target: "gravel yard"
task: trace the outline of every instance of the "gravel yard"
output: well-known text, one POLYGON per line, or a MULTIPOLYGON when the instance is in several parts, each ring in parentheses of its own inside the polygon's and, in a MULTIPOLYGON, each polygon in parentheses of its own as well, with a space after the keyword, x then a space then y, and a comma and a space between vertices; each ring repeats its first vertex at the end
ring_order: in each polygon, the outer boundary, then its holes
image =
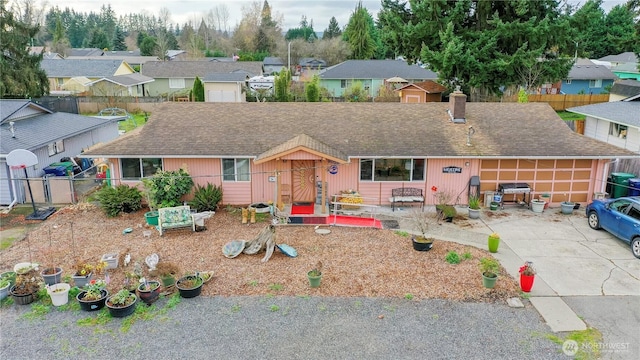
MULTIPOLYGON (((264 252, 254 255, 242 254, 232 260, 224 257, 221 250, 224 244, 232 240, 251 240, 268 224, 268 220, 242 226, 239 212, 222 209, 206 221, 206 230, 193 233, 190 229, 170 230, 161 238, 155 229, 150 237, 143 237, 143 231, 148 229, 144 217, 144 211, 108 218, 100 209, 88 204, 80 204, 60 210, 27 234, 27 238, 0 252, 0 270, 7 270, 17 263, 31 260, 45 266, 54 264, 63 268, 63 275, 71 275, 73 264, 80 260, 98 261, 104 253, 116 252, 120 255, 119 268, 109 271, 111 292, 124 284, 124 273, 132 271, 134 262, 144 263, 146 256, 156 252, 161 261, 173 261, 184 274, 198 271, 213 270, 215 275, 211 283, 202 290, 204 296, 266 295, 303 295, 345 297, 404 297, 409 293, 416 299, 434 298, 467 301, 496 301, 519 295, 518 283, 503 271, 495 289, 484 289, 478 267, 479 259, 490 254, 482 250, 445 241, 435 241, 432 251, 420 252, 413 250, 410 238, 396 234, 393 230, 333 227, 328 235, 316 234, 313 226, 278 226, 276 230, 276 244, 285 243, 295 248, 298 254, 296 258, 288 257, 276 249, 269 261, 263 263, 264 252), (323 264, 323 276, 321 288, 309 288, 306 273, 320 260, 323 264), (468 252, 472 257, 455 265, 446 263, 445 256, 450 250, 462 255, 468 252), (131 263, 126 267, 122 266, 125 254, 131 254, 131 263), (125 228, 133 228, 131 233, 123 234, 125 228)), ((146 276, 148 268, 144 266, 146 276)))

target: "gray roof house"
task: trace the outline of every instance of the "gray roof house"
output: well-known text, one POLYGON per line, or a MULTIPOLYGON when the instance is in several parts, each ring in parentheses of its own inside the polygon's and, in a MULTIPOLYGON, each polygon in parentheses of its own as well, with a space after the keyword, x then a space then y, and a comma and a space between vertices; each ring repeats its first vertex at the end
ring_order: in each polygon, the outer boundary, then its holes
POLYGON ((145 85, 154 81, 153 78, 137 73, 105 77, 90 82, 85 85, 91 87, 92 93, 95 95, 110 96, 136 96, 134 97, 144 96, 145 92, 145 85))
POLYGON ((286 64, 281 58, 277 57, 265 57, 263 61, 264 74, 266 75, 270 75, 279 73, 281 70, 286 68, 286 64))
MULTIPOLYGON (((22 182, 14 182, 13 179, 24 179, 24 172, 11 169, 7 164, 6 157, 12 150, 21 149, 30 151, 36 155, 38 162, 36 166, 27 168, 28 178, 41 178, 44 174, 43 169, 52 163, 57 162, 64 157, 75 157, 85 150, 99 143, 105 143, 118 137, 118 121, 124 117, 90 117, 74 114, 52 111, 28 100, 0 100, 0 180, 0 204, 5 205, 26 202, 25 193, 22 182)), ((70 203, 72 199, 68 199, 62 202, 70 203)), ((34 195, 34 199, 43 198, 40 196, 34 195)), ((70 185, 67 180, 66 187, 70 185)))
POLYGON ((202 79, 205 95, 205 102, 246 102, 246 92, 242 90, 245 87, 248 80, 250 78, 248 74, 244 72, 235 72, 231 73, 212 73, 205 76, 202 79))
POLYGON ((610 94, 610 102, 617 101, 640 101, 640 81, 634 80, 628 79, 630 80, 622 80, 616 81, 611 89, 610 94))
POLYGON ((611 63, 612 67, 622 64, 627 63, 636 63, 639 61, 638 60, 635 53, 631 52, 626 52, 615 55, 608 55, 603 57, 597 60, 604 61, 606 61, 611 63))
POLYGON ((567 77, 562 83, 560 91, 564 94, 596 94, 605 93, 608 86, 612 86, 617 77, 607 66, 595 64, 588 59, 578 59, 572 67, 567 77))
POLYGON ((428 205, 434 202, 432 185, 462 195, 461 203, 466 203, 467 187, 472 176, 480 176, 481 191, 495 191, 501 181, 528 183, 535 192, 552 192, 552 202, 560 203, 566 191, 575 202, 588 201, 599 188, 600 174, 605 163, 616 157, 633 158, 635 153, 573 132, 547 103, 467 103, 463 101, 404 104, 398 103, 196 103, 166 102, 158 105, 147 123, 138 130, 87 152, 83 156, 108 158, 115 183, 138 184, 141 177, 147 175, 140 163, 160 163, 165 171, 185 167, 201 186, 210 183, 222 186, 224 193, 223 203, 236 205, 271 200, 280 204, 279 184, 291 184, 291 201, 316 202, 316 181, 321 183, 327 198, 345 189, 355 189, 372 204, 389 206, 392 189, 404 187, 420 188, 428 205), (522 134, 527 134, 526 138, 535 140, 523 141, 522 134), (469 133, 469 126, 476 130, 474 134, 469 133))
POLYGON ((640 101, 616 101, 575 107, 567 109, 568 111, 584 115, 586 115, 584 135, 613 145, 640 154, 640 101))
POLYGON ((41 68, 46 72, 49 82, 51 95, 64 90, 63 85, 73 78, 84 77, 92 81, 112 76, 136 73, 129 64, 122 60, 114 59, 71 59, 55 60, 43 59, 41 63, 41 68))
POLYGON ((229 62, 207 61, 157 61, 146 63, 141 69, 141 74, 155 79, 155 81, 148 86, 146 96, 171 95, 187 95, 192 88, 196 76, 202 79, 209 74, 220 73, 241 73, 246 74, 250 77, 262 74, 262 62, 243 62, 239 61, 229 62))
POLYGON ((337 97, 341 97, 346 89, 356 82, 361 82, 364 88, 369 90, 371 96, 373 97, 378 95, 379 88, 384 85, 384 81, 389 78, 398 77, 405 79, 409 82, 419 82, 427 80, 437 80, 438 76, 435 72, 421 67, 417 65, 409 65, 403 60, 348 60, 339 64, 327 68, 319 73, 320 85, 328 89, 330 93, 337 97))

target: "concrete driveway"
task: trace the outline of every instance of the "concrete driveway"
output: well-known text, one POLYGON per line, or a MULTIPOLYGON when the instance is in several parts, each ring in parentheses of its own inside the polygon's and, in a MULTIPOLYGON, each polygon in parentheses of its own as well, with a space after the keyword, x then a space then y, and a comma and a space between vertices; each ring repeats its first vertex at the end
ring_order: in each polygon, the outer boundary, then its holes
MULTIPOLYGON (((598 344, 604 359, 640 359, 640 345, 638 341, 640 330, 640 260, 632 255, 629 245, 603 230, 597 231, 589 228, 583 206, 571 215, 562 215, 559 208, 548 208, 541 214, 534 213, 525 207, 512 206, 498 211, 483 210, 480 220, 459 220, 455 223, 432 226, 432 234, 439 238, 472 245, 487 249, 487 235, 495 231, 501 235, 500 249, 495 256, 512 276, 519 278, 518 268, 526 261, 531 261, 538 272, 529 299, 553 331, 561 333, 595 327, 603 334, 602 344, 598 344)), ((400 225, 410 226, 405 221, 400 225)), ((459 209, 459 213, 464 213, 465 209, 459 209)))

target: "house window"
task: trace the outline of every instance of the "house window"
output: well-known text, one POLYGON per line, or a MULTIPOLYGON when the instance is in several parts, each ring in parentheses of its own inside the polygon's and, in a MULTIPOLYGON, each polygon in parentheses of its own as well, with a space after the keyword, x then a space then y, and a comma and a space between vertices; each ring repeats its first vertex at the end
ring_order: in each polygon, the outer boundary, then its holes
POLYGON ((343 89, 347 88, 351 86, 352 82, 351 80, 343 80, 345 79, 341 80, 341 88, 343 89))
POLYGON ((49 156, 51 156, 55 155, 64 151, 64 144, 63 140, 59 140, 59 141, 52 143, 48 144, 48 152, 49 156))
POLYGON ((223 181, 250 181, 250 159, 246 158, 234 158, 230 159, 222 159, 223 173, 223 181))
POLYGON ((158 158, 124 158, 120 160, 122 172, 122 178, 127 179, 139 179, 143 177, 149 177, 154 175, 157 171, 162 170, 162 159, 158 158))
POLYGON ((589 88, 601 88, 602 86, 602 80, 600 79, 596 79, 598 80, 590 80, 589 83, 589 88))
POLYGON ((610 123, 609 135, 623 139, 626 139, 628 129, 629 128, 625 125, 614 123, 610 123))
POLYGON ((572 82, 572 80, 571 79, 567 79, 565 82, 565 84, 571 84, 572 82))
POLYGON ((423 181, 425 177, 425 159, 409 159, 387 158, 379 159, 360 159, 360 181, 423 181))
POLYGON ((185 79, 183 78, 169 78, 169 88, 174 89, 184 89, 185 87, 185 79))

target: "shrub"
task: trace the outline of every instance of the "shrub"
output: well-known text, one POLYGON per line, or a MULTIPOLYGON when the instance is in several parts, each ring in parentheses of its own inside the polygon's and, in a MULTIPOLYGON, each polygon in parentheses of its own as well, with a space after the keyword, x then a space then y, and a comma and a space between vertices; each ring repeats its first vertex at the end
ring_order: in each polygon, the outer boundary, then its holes
POLYGON ((223 191, 221 186, 217 186, 213 184, 208 183, 205 187, 198 185, 197 184, 193 200, 188 204, 199 212, 208 211, 213 211, 217 210, 218 204, 221 200, 223 195, 223 191))
POLYGON ((159 171, 151 177, 142 179, 148 199, 149 205, 151 209, 178 206, 182 204, 181 197, 190 192, 194 184, 193 180, 190 176, 187 171, 183 169, 175 171, 159 171))
POLYGON ((449 264, 459 264, 461 261, 460 257, 457 252, 453 251, 450 251, 446 254, 445 259, 449 264))
POLYGON ((98 191, 97 198, 100 203, 100 207, 104 210, 107 216, 114 217, 123 212, 128 213, 136 211, 142 208, 142 193, 136 188, 125 185, 119 185, 115 187, 105 187, 98 191))

